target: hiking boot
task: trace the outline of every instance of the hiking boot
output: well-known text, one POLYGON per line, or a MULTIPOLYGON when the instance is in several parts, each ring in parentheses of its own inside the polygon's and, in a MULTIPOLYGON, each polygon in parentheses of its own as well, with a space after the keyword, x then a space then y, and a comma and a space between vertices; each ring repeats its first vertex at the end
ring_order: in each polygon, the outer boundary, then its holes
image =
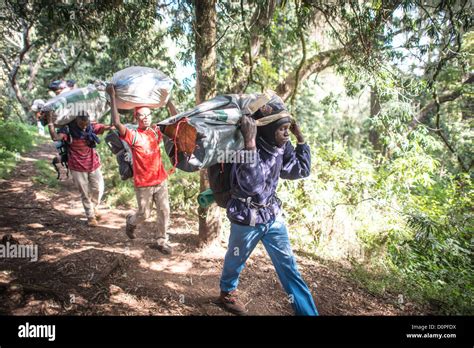
POLYGON ((131 216, 132 215, 128 215, 126 219, 126 226, 125 231, 127 236, 131 239, 135 239, 136 237, 135 232, 136 226, 129 223, 129 219, 131 216))
POLYGON ((240 302, 236 294, 236 291, 227 292, 221 291, 220 296, 216 302, 217 304, 222 306, 225 309, 234 314, 239 315, 244 315, 247 311, 246 307, 245 306, 242 302, 240 302))
POLYGON ((156 249, 166 255, 171 255, 173 253, 173 249, 169 244, 165 243, 163 244, 157 244, 156 249))
POLYGON ((98 225, 98 223, 95 217, 91 217, 87 219, 88 221, 88 226, 93 227, 97 227, 98 225))

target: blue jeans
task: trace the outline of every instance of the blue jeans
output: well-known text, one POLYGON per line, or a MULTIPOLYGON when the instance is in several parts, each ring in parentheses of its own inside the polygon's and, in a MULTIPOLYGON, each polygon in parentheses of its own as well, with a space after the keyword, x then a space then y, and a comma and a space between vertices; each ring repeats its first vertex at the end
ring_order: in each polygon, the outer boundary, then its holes
POLYGON ((226 253, 220 284, 221 291, 228 292, 236 289, 239 281, 239 276, 245 265, 246 261, 260 240, 261 240, 271 259, 283 287, 287 293, 295 311, 296 315, 318 315, 311 293, 301 276, 297 268, 295 258, 292 252, 286 226, 282 218, 277 218, 276 221, 265 224, 258 224, 254 227, 241 225, 232 223, 228 249, 226 253))

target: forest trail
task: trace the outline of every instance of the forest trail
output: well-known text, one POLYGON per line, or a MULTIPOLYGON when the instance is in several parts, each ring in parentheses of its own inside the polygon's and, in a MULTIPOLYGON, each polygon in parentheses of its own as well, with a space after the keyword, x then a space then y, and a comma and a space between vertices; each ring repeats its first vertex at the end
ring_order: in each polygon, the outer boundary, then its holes
MULTIPOLYGON (((226 245, 225 241, 204 249, 198 249, 197 221, 188 221, 180 212, 172 212, 169 237, 175 251, 173 255, 167 256, 149 247, 152 240, 151 223, 139 230, 137 239, 129 241, 124 232, 124 220, 130 210, 102 209, 102 219, 99 227, 91 228, 87 226, 79 194, 75 189, 71 179, 61 181, 58 190, 53 191, 45 185, 36 183, 31 179, 39 174, 34 163, 41 159, 49 161, 55 152, 52 143, 45 143, 23 156, 9 179, 0 181, 0 239, 9 234, 21 244, 38 245, 38 261, 33 263, 29 259, 11 258, 0 258, 0 314, 23 315, 231 315, 212 303, 219 293, 219 279, 226 245)), ((321 315, 413 315, 428 314, 416 304, 406 303, 400 308, 396 294, 388 294, 382 297, 370 294, 336 269, 322 264, 295 250, 299 268, 312 292, 321 315)), ((239 292, 251 315, 291 315, 292 311, 269 258, 260 244, 250 258, 241 276, 239 292)))

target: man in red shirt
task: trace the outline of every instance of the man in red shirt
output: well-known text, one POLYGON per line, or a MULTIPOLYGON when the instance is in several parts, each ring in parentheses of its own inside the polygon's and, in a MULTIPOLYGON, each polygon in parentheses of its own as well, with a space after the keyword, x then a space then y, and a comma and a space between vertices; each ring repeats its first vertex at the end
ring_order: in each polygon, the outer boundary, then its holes
POLYGON ((104 190, 104 180, 100 168, 101 164, 99 155, 95 149, 96 145, 101 140, 96 136, 113 127, 95 123, 90 124, 88 113, 80 113, 68 126, 63 128, 57 133, 54 125, 51 120, 51 114, 47 114, 49 132, 53 141, 64 141, 68 143, 68 167, 74 182, 81 193, 81 198, 89 225, 93 227, 98 226, 97 219, 101 219, 98 209, 104 190))
MULTIPOLYGON (((120 121, 120 117, 117 110, 115 98, 115 90, 113 85, 109 84, 106 89, 110 97, 112 117, 113 123, 119 132, 120 136, 131 148, 133 160, 133 175, 135 190, 138 206, 138 211, 134 214, 127 216, 126 223, 126 233, 129 238, 134 239, 136 227, 150 217, 154 201, 157 215, 157 249, 165 254, 172 254, 172 248, 167 241, 167 229, 169 222, 170 211, 167 184, 167 173, 162 162, 159 144, 162 138, 162 134, 156 125, 151 126, 151 110, 147 107, 139 107, 135 109, 135 117, 138 123, 138 130, 131 130, 125 127, 120 121)), ((171 113, 176 113, 173 104, 167 103, 171 113)))

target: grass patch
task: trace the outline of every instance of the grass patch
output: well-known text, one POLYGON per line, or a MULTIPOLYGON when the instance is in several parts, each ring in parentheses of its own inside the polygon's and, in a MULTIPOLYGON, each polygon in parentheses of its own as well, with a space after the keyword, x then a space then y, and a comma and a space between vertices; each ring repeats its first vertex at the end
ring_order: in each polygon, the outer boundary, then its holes
POLYGON ((113 186, 106 182, 107 193, 106 200, 107 205, 114 207, 136 208, 137 206, 133 184, 130 180, 120 182, 116 181, 116 184, 113 186))
POLYGON ((45 138, 38 136, 37 127, 17 122, 0 120, 0 178, 4 179, 8 178, 18 162, 21 158, 21 154, 31 150, 35 146, 40 143, 45 142, 45 138))
POLYGON ((120 177, 116 157, 107 146, 104 139, 105 135, 100 137, 102 141, 98 144, 96 149, 99 153, 101 164, 101 170, 104 177, 105 187, 104 203, 109 207, 136 208, 136 202, 133 181, 131 179, 123 181, 120 177))
POLYGON ((359 285, 364 288, 370 293, 377 296, 383 296, 388 292, 396 294, 404 293, 404 288, 400 281, 400 278, 396 277, 393 273, 386 270, 381 267, 374 267, 373 265, 363 264, 354 260, 351 260, 351 266, 350 271, 347 272, 347 276, 353 280, 359 285))
POLYGON ((7 150, 3 147, 4 148, 0 148, 0 178, 4 179, 8 179, 9 175, 15 167, 20 158, 19 153, 15 153, 7 150))
POLYGON ((39 174, 32 178, 34 183, 45 185, 51 189, 57 190, 59 187, 59 180, 57 180, 57 174, 50 162, 46 160, 39 160, 34 164, 39 174))
POLYGON ((408 275, 401 270, 394 266, 383 265, 374 266, 353 261, 351 269, 347 272, 347 276, 353 280, 370 293, 374 295, 382 296, 387 293, 396 294, 402 294, 405 299, 405 303, 408 300, 430 308, 433 314, 446 315, 472 315, 474 312, 472 301, 472 286, 469 286, 461 291, 459 284, 439 284, 439 281, 428 281, 421 275, 417 277, 408 275))

